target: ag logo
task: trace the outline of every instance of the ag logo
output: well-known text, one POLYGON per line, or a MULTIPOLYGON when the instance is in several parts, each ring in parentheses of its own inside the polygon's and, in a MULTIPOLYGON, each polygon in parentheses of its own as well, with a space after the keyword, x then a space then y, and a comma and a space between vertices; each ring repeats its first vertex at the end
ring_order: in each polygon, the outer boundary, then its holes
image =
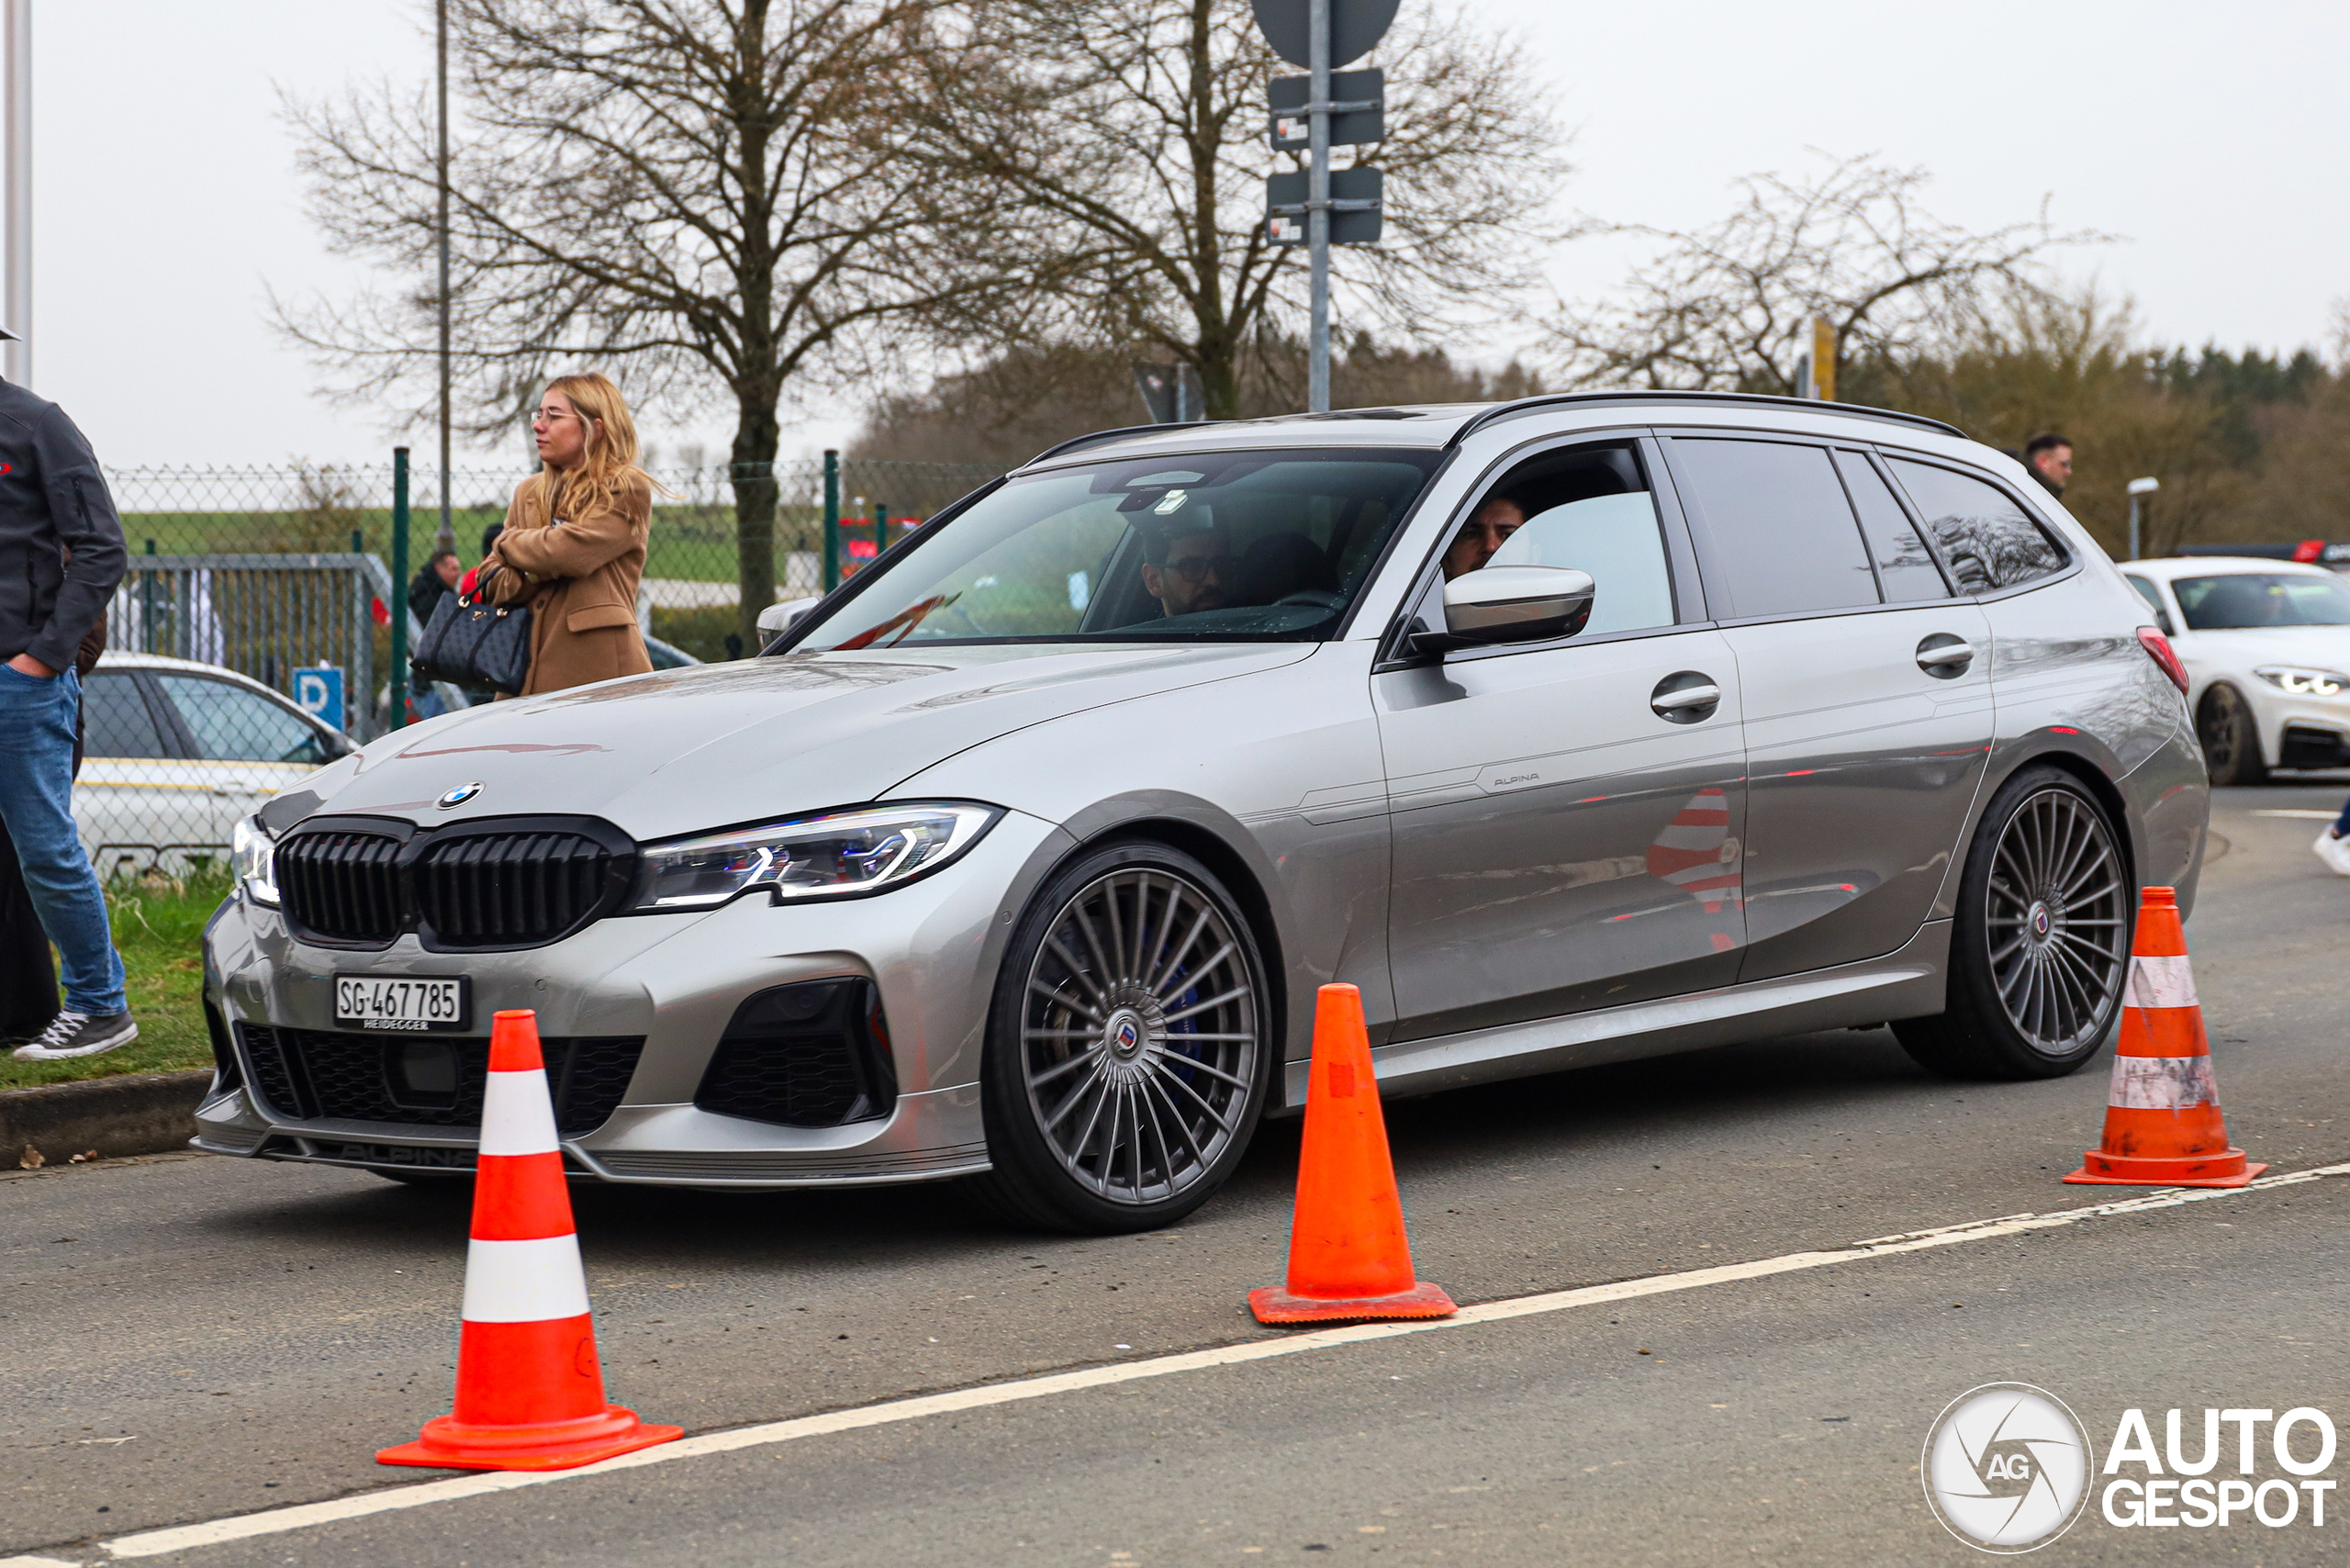
POLYGON ((442 809, 453 809, 476 797, 485 787, 481 781, 472 781, 452 788, 438 798, 436 804, 442 809))
POLYGON ((2060 1536, 2079 1515, 2087 1499, 2089 1455, 2086 1435, 2071 1411, 2053 1395, 2031 1385, 2001 1382, 1971 1390, 1945 1407, 1928 1434, 1920 1470, 1927 1498, 1940 1521, 1962 1540, 1989 1552, 2010 1554, 2033 1551, 2060 1536))

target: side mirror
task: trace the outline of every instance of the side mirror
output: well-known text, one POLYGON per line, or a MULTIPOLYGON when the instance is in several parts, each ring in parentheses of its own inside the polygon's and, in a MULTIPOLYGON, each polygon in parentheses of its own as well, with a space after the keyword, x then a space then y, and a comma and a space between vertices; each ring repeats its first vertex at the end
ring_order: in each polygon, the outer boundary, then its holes
POLYGON ((767 606, 759 612, 755 624, 762 639, 769 641, 783 633, 819 601, 815 597, 782 601, 767 606))
POLYGON ((1438 653, 1460 647, 1550 640, 1574 635, 1588 622, 1596 588, 1590 575, 1578 569, 1543 566, 1489 566, 1446 582, 1442 594, 1446 625, 1443 633, 1418 633, 1411 639, 1417 652, 1438 653))

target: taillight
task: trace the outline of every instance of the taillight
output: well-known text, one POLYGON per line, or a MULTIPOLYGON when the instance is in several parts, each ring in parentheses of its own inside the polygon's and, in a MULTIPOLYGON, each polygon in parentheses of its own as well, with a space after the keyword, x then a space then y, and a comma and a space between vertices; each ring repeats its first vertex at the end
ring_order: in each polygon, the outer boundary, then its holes
POLYGON ((2155 627, 2143 626, 2137 629, 2137 636, 2146 652, 2184 696, 2188 690, 2190 682, 2188 673, 2165 635, 2155 627))

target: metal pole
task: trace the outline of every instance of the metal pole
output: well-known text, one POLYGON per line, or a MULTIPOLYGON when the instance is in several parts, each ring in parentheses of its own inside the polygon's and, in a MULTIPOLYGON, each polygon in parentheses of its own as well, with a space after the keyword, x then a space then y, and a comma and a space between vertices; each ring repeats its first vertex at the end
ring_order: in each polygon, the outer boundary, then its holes
POLYGON ((823 454, 823 505, 822 529, 822 588, 827 594, 840 584, 840 469, 838 451, 828 448, 823 454))
POLYGON ((2127 559, 2132 561, 2140 559, 2141 532, 2141 498, 2136 494, 2132 494, 2129 498, 2130 504, 2128 551, 2127 559))
POLYGON ((5 369, 7 381, 28 388, 32 376, 32 294, 31 17, 30 0, 6 0, 6 164, 0 204, 5 204, 6 326, 20 340, 6 343, 5 369))
POLYGON ((1309 6, 1310 111, 1310 165, 1308 200, 1308 237, 1310 289, 1309 365, 1309 412, 1327 412, 1330 406, 1329 280, 1329 118, 1326 106, 1330 99, 1330 0, 1312 0, 1309 6))
MULTIPOLYGON (((408 704, 408 667, 407 587, 408 583, 410 521, 409 492, 409 449, 403 446, 394 448, 394 485, 390 571, 395 600, 391 607, 388 727, 396 729, 405 725, 408 704)), ((372 705, 372 693, 365 700, 372 705)))
POLYGON ((437 8, 437 94, 438 140, 436 152, 438 191, 439 422, 439 524, 437 549, 454 550, 451 498, 452 401, 449 140, 447 0, 440 0, 437 8))

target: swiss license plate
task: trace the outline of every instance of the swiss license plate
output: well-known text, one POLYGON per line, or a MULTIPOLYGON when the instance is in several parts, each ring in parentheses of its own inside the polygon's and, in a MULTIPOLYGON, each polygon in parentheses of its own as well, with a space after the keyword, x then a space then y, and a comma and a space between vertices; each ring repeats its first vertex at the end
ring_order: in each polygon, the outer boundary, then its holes
POLYGON ((354 1024, 363 1029, 394 1031, 464 1030, 470 1022, 469 981, 465 977, 438 978, 337 975, 335 979, 335 1017, 338 1024, 354 1024))

